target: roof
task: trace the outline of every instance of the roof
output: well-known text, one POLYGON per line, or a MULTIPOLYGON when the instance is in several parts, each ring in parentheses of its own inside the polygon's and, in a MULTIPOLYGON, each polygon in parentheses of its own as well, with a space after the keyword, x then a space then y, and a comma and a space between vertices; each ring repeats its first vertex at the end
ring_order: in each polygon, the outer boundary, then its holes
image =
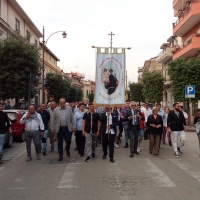
POLYGON ((170 43, 163 43, 160 47, 160 49, 164 49, 164 47, 169 47, 170 45, 170 43))
MULTIPOLYGON (((61 61, 60 60, 49 48, 45 45, 45 51, 47 51, 50 55, 51 53, 52 58, 53 56, 57 61, 61 61)), ((40 44, 43 48, 43 43, 41 42, 40 43, 40 44)))
POLYGON ((32 29, 36 35, 40 38, 43 36, 42 34, 33 22, 22 8, 16 0, 8 0, 8 1, 14 8, 18 13, 27 23, 32 29))

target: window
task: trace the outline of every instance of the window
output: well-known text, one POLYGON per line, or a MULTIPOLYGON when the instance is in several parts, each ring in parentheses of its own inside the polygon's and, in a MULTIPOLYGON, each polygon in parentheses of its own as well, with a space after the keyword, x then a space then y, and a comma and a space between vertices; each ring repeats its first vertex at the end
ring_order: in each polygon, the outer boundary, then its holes
POLYGON ((16 31, 20 31, 20 22, 16 17, 15 19, 15 29, 16 31))
POLYGON ((29 43, 30 41, 31 35, 29 31, 27 29, 26 32, 26 38, 29 43))
POLYGON ((86 96, 88 96, 88 90, 86 90, 86 96))
POLYGON ((92 95, 93 94, 93 90, 91 90, 92 95))
POLYGON ((35 46, 37 49, 38 43, 38 42, 35 38, 35 46))

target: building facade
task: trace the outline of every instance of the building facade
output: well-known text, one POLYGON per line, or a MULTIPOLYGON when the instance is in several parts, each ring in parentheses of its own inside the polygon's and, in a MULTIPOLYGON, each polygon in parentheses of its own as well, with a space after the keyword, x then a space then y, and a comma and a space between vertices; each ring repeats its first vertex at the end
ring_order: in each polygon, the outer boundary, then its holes
POLYGON ((138 72, 137 70, 138 74, 138 82, 141 82, 142 77, 143 73, 143 67, 138 67, 138 72))
POLYGON ((83 99, 84 101, 88 101, 89 99, 88 100, 88 95, 92 93, 95 93, 95 82, 90 80, 82 80, 83 88, 83 99))
POLYGON ((17 32, 22 36, 27 38, 29 42, 35 44, 37 48, 39 45, 39 40, 42 36, 42 34, 35 25, 29 17, 17 2, 16 0, 1 0, 0 3, 0 39, 6 37, 9 32, 17 32))
POLYGON ((82 81, 85 77, 85 75, 77 72, 72 72, 70 73, 65 73, 69 76, 67 77, 70 77, 72 81, 71 84, 72 86, 77 87, 82 89, 83 87, 82 81))
POLYGON ((192 0, 188 1, 184 0, 174 0, 173 2, 174 16, 177 17, 177 21, 173 24, 173 34, 180 37, 181 39, 181 44, 174 47, 173 56, 173 60, 177 58, 180 58, 187 59, 191 57, 199 57, 200 59, 200 0, 192 0))
POLYGON ((160 47, 161 51, 157 57, 156 61, 162 64, 162 70, 163 76, 165 79, 164 85, 163 98, 162 105, 163 107, 167 107, 172 108, 173 106, 173 102, 174 102, 171 90, 171 83, 169 79, 168 70, 168 62, 172 60, 173 53, 172 53, 174 49, 174 46, 178 44, 178 39, 177 37, 172 35, 167 39, 167 43, 163 43, 160 47))

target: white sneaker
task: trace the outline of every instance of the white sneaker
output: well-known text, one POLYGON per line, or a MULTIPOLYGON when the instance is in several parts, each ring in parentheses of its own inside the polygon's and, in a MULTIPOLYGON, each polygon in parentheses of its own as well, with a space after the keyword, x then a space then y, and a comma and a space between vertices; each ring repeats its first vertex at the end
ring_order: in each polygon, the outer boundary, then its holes
POLYGON ((138 146, 137 148, 137 152, 140 152, 140 148, 138 146))
POLYGON ((179 154, 177 150, 175 153, 176 158, 179 158, 179 154))
POLYGON ((114 146, 117 148, 119 148, 119 147, 115 142, 114 146))

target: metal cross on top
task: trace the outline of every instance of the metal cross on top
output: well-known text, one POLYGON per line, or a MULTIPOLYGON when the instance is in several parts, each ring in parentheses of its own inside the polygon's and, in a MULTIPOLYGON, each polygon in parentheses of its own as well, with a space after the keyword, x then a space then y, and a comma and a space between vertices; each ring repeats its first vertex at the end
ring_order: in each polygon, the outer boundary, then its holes
POLYGON ((112 36, 116 35, 114 34, 113 34, 112 30, 110 34, 107 34, 111 36, 111 43, 110 41, 111 47, 110 47, 112 51, 112 42, 113 44, 112 40, 112 36))

